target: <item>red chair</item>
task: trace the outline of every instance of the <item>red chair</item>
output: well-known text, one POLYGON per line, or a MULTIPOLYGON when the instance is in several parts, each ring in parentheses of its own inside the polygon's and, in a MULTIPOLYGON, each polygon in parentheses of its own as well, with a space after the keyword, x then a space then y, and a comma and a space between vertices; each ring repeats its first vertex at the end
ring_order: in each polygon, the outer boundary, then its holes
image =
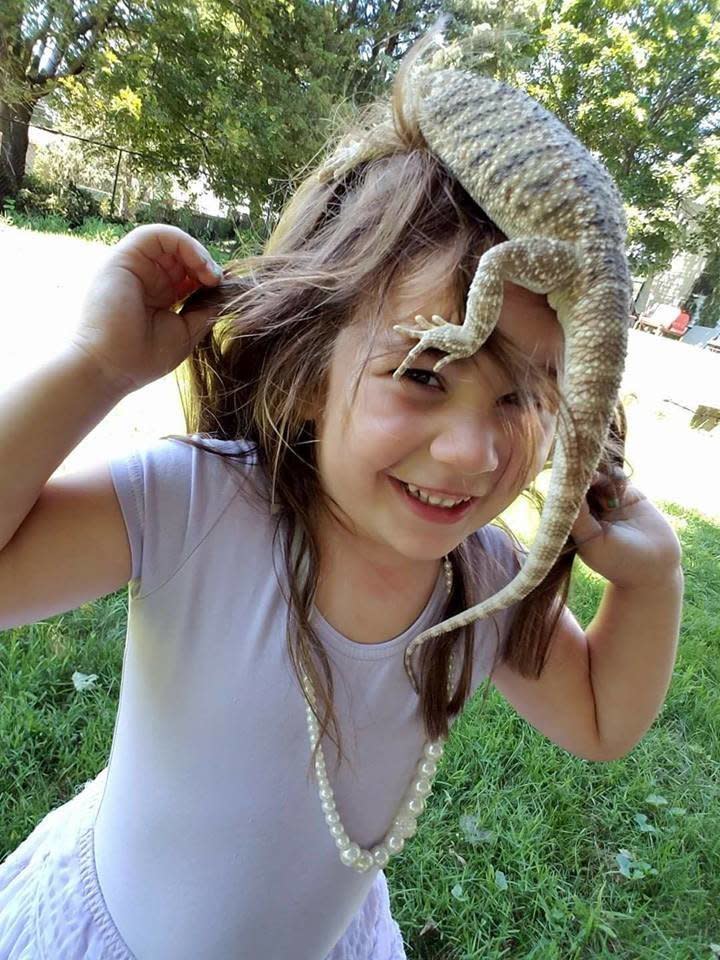
POLYGON ((681 312, 673 321, 669 327, 662 327, 662 335, 673 337, 677 339, 681 338, 688 330, 691 318, 689 313, 681 312))

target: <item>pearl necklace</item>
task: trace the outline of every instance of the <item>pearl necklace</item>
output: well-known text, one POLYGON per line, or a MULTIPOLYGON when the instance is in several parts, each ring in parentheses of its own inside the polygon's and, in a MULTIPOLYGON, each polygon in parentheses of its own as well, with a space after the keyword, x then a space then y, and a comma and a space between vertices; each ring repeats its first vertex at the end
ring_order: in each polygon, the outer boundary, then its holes
MULTIPOLYGON (((335 803, 333 791, 329 783, 322 745, 318 747, 315 764, 320 802, 331 835, 338 849, 341 863, 362 873, 374 866, 381 868, 387 865, 391 856, 402 852, 406 839, 413 836, 417 829, 417 819, 425 808, 425 799, 431 792, 433 779, 437 769, 437 762, 442 756, 446 738, 440 737, 434 741, 425 740, 423 751, 410 785, 382 842, 370 850, 361 849, 359 845, 350 839, 341 822, 335 803)), ((312 683, 307 675, 303 674, 305 694, 309 701, 305 708, 311 751, 315 746, 319 738, 319 724, 309 705, 315 705, 316 700, 312 683)), ((449 596, 452 589, 453 579, 452 565, 446 555, 444 559, 445 580, 449 596)), ((451 697, 454 660, 454 653, 450 653, 447 690, 448 702, 451 697)))

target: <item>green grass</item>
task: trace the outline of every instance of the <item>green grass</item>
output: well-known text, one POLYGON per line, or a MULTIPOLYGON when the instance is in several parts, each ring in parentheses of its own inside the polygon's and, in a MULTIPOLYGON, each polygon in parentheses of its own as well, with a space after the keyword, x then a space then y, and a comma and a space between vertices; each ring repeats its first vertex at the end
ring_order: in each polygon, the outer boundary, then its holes
MULTIPOLYGON (((623 958, 630 960, 710 960, 720 952, 720 897, 720 665, 718 634, 720 619, 720 529, 699 514, 671 504, 661 504, 683 543, 686 594, 678 660, 665 706, 647 736, 629 755, 613 763, 591 764, 562 751, 524 722, 494 689, 483 708, 475 697, 453 729, 417 834, 386 869, 393 912, 403 932, 410 960, 451 960, 623 958)), ((50 809, 66 801, 107 764, 117 706, 127 612, 125 589, 66 614, 0 635, 0 859, 17 846, 50 809), (74 672, 98 675, 87 689, 75 689, 74 672)), ((602 581, 577 564, 569 603, 584 626, 592 619, 602 593, 602 581)))
MULTIPOLYGON (((426 813, 420 819, 418 833, 386 870, 393 912, 403 932, 411 958, 441 960, 626 958, 630 960, 685 960, 720 956, 720 908, 720 642, 720 529, 695 512, 670 504, 661 504, 684 545, 685 601, 678 659, 666 703, 648 734, 627 757, 607 764, 590 763, 565 753, 524 722, 494 689, 483 708, 476 697, 453 728, 426 813)), ((593 617, 602 593, 602 581, 579 563, 573 577, 570 605, 585 627, 593 617)))

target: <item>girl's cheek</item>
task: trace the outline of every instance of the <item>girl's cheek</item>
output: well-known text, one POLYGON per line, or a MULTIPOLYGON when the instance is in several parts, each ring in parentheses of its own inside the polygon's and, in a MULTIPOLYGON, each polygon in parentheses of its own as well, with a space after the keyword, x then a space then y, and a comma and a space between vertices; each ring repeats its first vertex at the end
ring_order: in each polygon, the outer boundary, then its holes
POLYGON ((378 391, 374 396, 370 397, 365 405, 365 415, 376 421, 401 427, 406 430, 414 430, 423 425, 428 426, 428 414, 427 409, 423 409, 417 402, 413 403, 411 399, 398 394, 398 391, 378 391))

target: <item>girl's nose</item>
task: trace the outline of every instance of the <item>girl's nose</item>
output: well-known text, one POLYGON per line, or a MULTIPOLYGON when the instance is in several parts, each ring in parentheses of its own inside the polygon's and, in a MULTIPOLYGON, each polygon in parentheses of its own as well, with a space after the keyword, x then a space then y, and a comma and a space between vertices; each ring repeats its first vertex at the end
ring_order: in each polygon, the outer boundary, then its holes
POLYGON ((501 463, 502 440, 498 424, 491 421, 491 417, 484 417, 477 413, 469 416, 457 418, 443 430, 437 433, 432 441, 430 451, 435 460, 446 464, 456 472, 459 480, 461 476, 476 477, 482 474, 493 474, 501 463))

